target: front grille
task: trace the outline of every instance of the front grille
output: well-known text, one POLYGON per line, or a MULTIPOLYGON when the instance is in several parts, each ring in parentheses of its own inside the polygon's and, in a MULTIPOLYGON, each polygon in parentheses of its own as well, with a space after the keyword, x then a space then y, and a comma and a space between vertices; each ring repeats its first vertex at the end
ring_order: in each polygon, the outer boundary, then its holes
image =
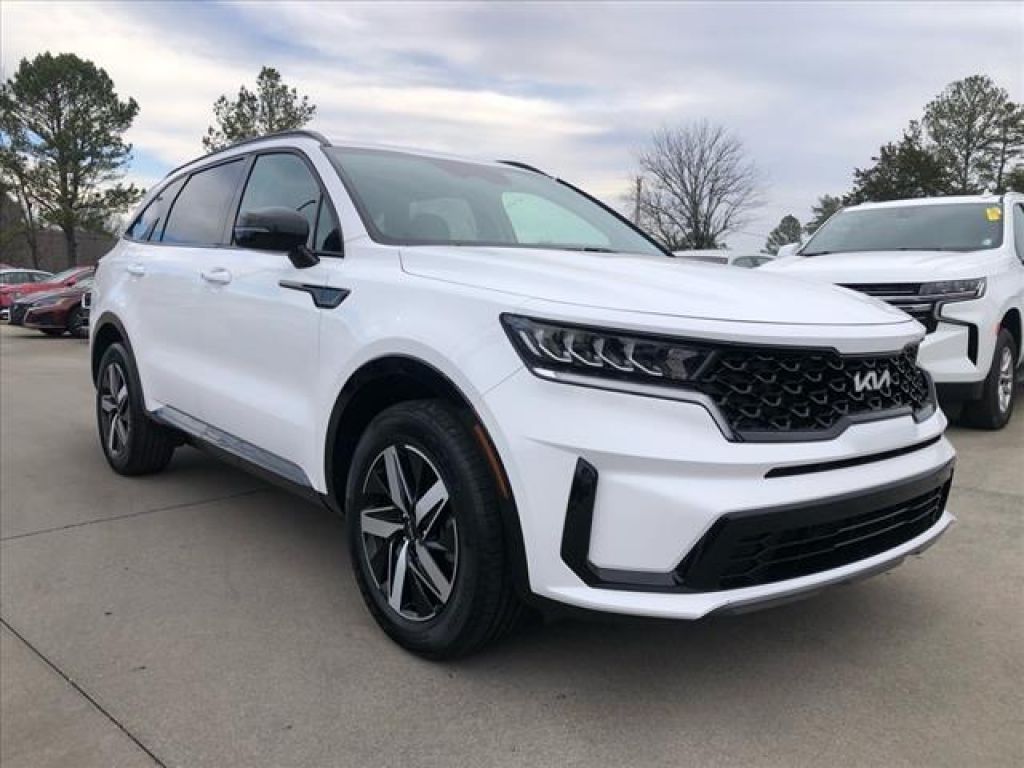
POLYGON ((935 310, 935 301, 933 297, 920 296, 921 283, 892 283, 890 284, 844 284, 843 287, 881 299, 889 303, 910 315, 924 326, 927 333, 932 333, 937 329, 938 321, 935 310))
POLYGON ((941 518, 950 488, 952 469, 949 465, 938 478, 939 484, 923 491, 916 489, 911 497, 896 503, 869 496, 823 507, 727 516, 717 522, 679 568, 681 581, 687 588, 700 591, 726 590, 772 583, 832 569, 874 556, 898 546, 925 532, 941 518))
POLYGON ((877 356, 843 356, 833 350, 807 350, 760 348, 723 348, 715 352, 698 377, 697 388, 712 399, 733 431, 744 440, 822 439, 832 436, 850 422, 906 413, 920 414, 931 405, 931 391, 926 375, 916 364, 916 348, 911 346, 899 353, 877 356))

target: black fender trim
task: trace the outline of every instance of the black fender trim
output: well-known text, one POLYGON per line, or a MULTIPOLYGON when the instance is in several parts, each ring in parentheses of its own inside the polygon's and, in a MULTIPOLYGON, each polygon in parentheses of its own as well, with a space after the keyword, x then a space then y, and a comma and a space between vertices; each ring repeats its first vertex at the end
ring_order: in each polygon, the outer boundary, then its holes
MULTIPOLYGON (((434 394, 439 397, 455 394, 468 415, 467 427, 477 435, 478 440, 486 439, 486 444, 480 446, 497 474, 495 478, 499 493, 499 505, 515 589, 524 601, 529 602, 534 597, 530 585, 523 535, 514 493, 502 460, 492 438, 470 402, 449 377, 432 365, 419 358, 405 355, 393 355, 369 361, 352 374, 337 397, 328 424, 324 454, 324 468, 327 491, 325 502, 332 510, 343 515, 344 488, 338 488, 336 473, 334 469, 341 421, 356 395, 367 386, 372 386, 374 381, 394 376, 416 377, 417 372, 428 370, 436 381, 443 384, 434 394)), ((359 436, 347 436, 353 442, 359 436)))
POLYGON ((94 349, 92 346, 102 329, 109 326, 114 328, 118 333, 122 340, 122 342, 132 357, 134 362, 135 357, 129 334, 127 332, 120 318, 112 312, 106 311, 99 317, 93 325, 91 340, 90 357, 90 364, 93 383, 95 386, 98 373, 97 367, 100 359, 94 357, 94 349))

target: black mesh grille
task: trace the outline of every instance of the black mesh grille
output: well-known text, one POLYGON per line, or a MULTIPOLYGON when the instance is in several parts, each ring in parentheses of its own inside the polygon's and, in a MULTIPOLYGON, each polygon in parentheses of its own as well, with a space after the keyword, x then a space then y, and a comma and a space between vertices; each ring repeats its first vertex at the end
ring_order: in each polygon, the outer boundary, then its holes
POLYGON ((926 375, 916 364, 916 348, 909 347, 901 353, 879 356, 842 356, 835 351, 777 349, 724 348, 716 352, 698 379, 698 388, 713 400, 732 429, 742 438, 752 440, 834 435, 847 419, 867 418, 892 412, 920 412, 930 404, 931 394, 926 375))
POLYGON ((921 283, 887 283, 885 284, 844 284, 843 287, 856 291, 884 300, 905 312, 924 325, 927 333, 932 333, 937 329, 938 321, 935 310, 935 299, 920 295, 921 283))
POLYGON ((808 509, 800 512, 764 513, 723 519, 716 524, 681 567, 683 584, 694 590, 725 590, 771 583, 832 569, 885 552, 923 533, 937 522, 942 515, 951 481, 944 478, 944 483, 904 501, 874 509, 843 509, 838 516, 829 514, 829 510, 808 509))

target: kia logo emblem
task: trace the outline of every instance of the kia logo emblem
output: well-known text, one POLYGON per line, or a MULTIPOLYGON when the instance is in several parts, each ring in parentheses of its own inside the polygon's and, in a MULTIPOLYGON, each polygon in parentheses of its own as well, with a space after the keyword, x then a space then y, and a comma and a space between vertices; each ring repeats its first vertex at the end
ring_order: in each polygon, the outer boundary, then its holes
POLYGON ((876 391, 889 388, 891 385, 891 372, 887 369, 881 372, 873 370, 855 373, 854 378, 854 382, 855 392, 860 393, 866 391, 876 391))

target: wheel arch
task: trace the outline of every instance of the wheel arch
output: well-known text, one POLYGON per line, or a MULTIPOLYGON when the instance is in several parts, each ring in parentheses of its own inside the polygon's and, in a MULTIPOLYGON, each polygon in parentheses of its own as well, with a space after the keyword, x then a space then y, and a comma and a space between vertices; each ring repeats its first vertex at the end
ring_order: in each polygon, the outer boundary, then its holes
POLYGON ((91 351, 91 368, 92 382, 96 383, 99 370, 99 365, 106 350, 114 343, 122 343, 134 357, 134 355, 129 337, 119 318, 111 312, 104 312, 97 321, 92 332, 91 351))
POLYGON ((429 398, 441 399, 454 405, 465 417, 467 426, 473 431, 491 467, 499 493, 500 509, 509 557, 517 590, 524 596, 530 592, 522 530, 511 484, 495 444, 482 420, 470 400, 452 380, 434 366, 418 358, 405 355, 389 355, 366 362, 349 377, 335 401, 327 428, 324 455, 324 467, 328 504, 339 513, 343 512, 345 489, 351 460, 360 437, 372 419, 384 409, 401 402, 429 398))

